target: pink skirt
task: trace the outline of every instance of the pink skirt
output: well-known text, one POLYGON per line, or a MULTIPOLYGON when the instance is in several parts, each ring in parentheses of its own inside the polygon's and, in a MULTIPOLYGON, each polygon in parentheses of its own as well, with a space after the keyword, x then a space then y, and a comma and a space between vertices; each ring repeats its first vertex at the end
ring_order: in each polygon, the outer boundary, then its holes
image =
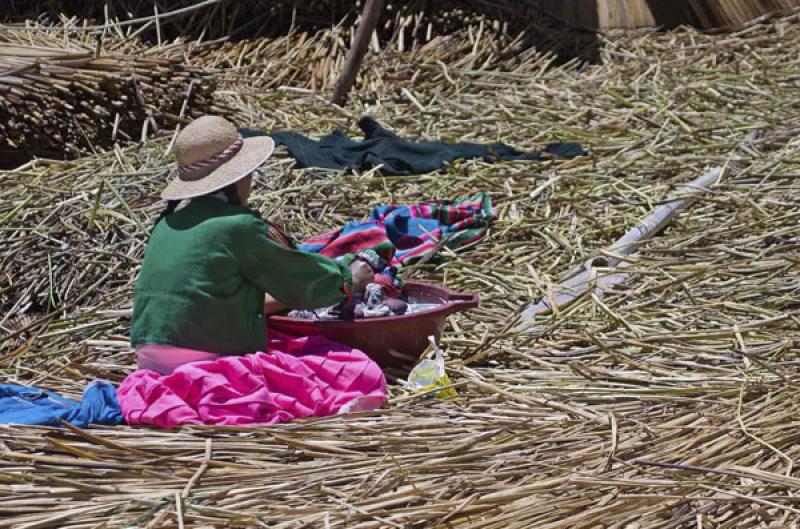
POLYGON ((181 365, 197 361, 210 360, 215 360, 222 357, 222 355, 191 349, 183 348, 170 345, 146 344, 142 345, 136 347, 137 363, 139 369, 149 370, 164 375, 172 373, 175 369, 181 365))
POLYGON ((141 369, 126 377, 117 391, 120 407, 128 424, 170 428, 185 424, 238 425, 272 424, 307 417, 317 417, 379 408, 388 398, 386 382, 380 367, 362 351, 319 337, 293 337, 270 331, 268 351, 240 356, 221 356, 206 352, 162 346, 144 346, 136 349, 141 369))

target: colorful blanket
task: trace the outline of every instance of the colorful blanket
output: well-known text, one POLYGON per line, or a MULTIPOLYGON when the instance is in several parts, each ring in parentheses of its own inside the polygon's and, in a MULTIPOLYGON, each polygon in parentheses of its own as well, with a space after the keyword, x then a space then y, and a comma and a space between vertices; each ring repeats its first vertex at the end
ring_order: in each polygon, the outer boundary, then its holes
POLYGON ((320 337, 294 338, 271 331, 268 352, 188 363, 179 367, 170 375, 160 375, 152 371, 138 370, 124 380, 117 393, 121 408, 128 425, 148 425, 167 428, 188 424, 237 425, 273 424, 300 418, 377 409, 387 400, 388 393, 384 376, 379 366, 362 352, 320 337))
POLYGON ((373 250, 394 267, 406 266, 432 256, 442 247, 456 249, 482 238, 495 217, 490 197, 482 192, 472 196, 450 201, 428 201, 417 205, 405 206, 384 205, 375 208, 370 212, 369 221, 349 223, 341 228, 309 239, 299 247, 302 251, 317 253, 333 258, 368 250, 373 250))

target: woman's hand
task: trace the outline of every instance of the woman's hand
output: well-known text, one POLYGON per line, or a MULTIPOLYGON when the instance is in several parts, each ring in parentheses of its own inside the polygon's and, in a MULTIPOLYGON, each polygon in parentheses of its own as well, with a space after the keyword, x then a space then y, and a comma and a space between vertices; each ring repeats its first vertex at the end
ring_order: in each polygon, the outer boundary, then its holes
POLYGON ((349 265, 352 277, 352 293, 357 294, 362 293, 365 289, 367 284, 373 282, 375 274, 371 266, 361 260, 357 259, 349 265))
MULTIPOLYGON (((356 260, 349 265, 352 278, 352 294, 359 294, 363 293, 367 285, 373 282, 375 273, 370 265, 360 260, 356 260)), ((282 304, 269 294, 265 294, 265 300, 264 311, 266 316, 282 312, 290 308, 282 304)))

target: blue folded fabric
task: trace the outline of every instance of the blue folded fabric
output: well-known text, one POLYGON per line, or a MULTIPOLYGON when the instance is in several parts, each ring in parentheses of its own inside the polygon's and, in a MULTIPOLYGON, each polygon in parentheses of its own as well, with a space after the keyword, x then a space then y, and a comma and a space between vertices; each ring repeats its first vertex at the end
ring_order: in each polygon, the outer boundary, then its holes
POLYGON ((116 395, 116 388, 108 382, 95 381, 85 390, 82 401, 78 403, 52 392, 33 387, 10 384, 0 384, 0 424, 13 424, 59 426, 61 419, 78 427, 85 428, 91 424, 112 425, 125 424, 116 395))

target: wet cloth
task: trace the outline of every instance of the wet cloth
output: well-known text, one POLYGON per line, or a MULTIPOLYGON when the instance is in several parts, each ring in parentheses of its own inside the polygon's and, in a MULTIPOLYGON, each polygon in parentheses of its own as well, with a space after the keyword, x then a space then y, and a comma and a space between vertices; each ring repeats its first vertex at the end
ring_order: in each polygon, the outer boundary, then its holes
POLYGON ((382 284, 373 282, 367 285, 363 294, 355 294, 351 300, 334 306, 315 310, 291 310, 288 315, 293 318, 313 320, 336 320, 340 319, 347 320, 405 315, 411 309, 411 305, 400 291, 396 297, 387 296, 386 287, 382 284))
POLYGON ((117 400, 115 387, 104 381, 95 381, 87 387, 80 403, 43 389, 12 384, 0 384, 0 424, 14 424, 59 426, 62 420, 84 429, 91 424, 114 425, 122 424, 124 420, 117 400))
POLYGON ((548 156, 571 158, 587 154, 580 145, 573 143, 555 143, 547 145, 543 151, 523 152, 503 143, 480 144, 467 142, 451 143, 440 141, 409 141, 384 128, 372 117, 364 117, 357 123, 364 133, 364 140, 354 140, 338 129, 316 141, 295 132, 278 132, 268 133, 248 128, 238 129, 243 138, 269 134, 278 145, 284 145, 297 161, 298 167, 316 167, 342 170, 347 169, 367 170, 382 164, 381 173, 388 175, 401 175, 420 174, 440 170, 447 164, 459 159, 481 159, 487 162, 498 160, 541 160, 548 156))
POLYGON ((339 229, 308 239, 299 247, 302 252, 316 253, 333 258, 369 249, 373 250, 393 267, 400 267, 412 264, 435 253, 441 247, 456 249, 478 240, 484 236, 496 215, 492 207, 491 197, 483 193, 478 193, 470 197, 464 197, 453 201, 437 200, 406 206, 384 205, 374 208, 369 215, 369 220, 352 222, 339 229))
POLYGON ((317 417, 352 411, 364 411, 380 407, 388 397, 385 379, 379 366, 362 352, 320 337, 294 338, 271 330, 268 351, 242 356, 229 356, 214 360, 194 362, 177 367, 173 373, 165 376, 145 369, 137 371, 125 378, 118 391, 119 403, 126 420, 130 425, 148 425, 167 428, 188 424, 237 425, 271 424, 307 417, 317 417))

